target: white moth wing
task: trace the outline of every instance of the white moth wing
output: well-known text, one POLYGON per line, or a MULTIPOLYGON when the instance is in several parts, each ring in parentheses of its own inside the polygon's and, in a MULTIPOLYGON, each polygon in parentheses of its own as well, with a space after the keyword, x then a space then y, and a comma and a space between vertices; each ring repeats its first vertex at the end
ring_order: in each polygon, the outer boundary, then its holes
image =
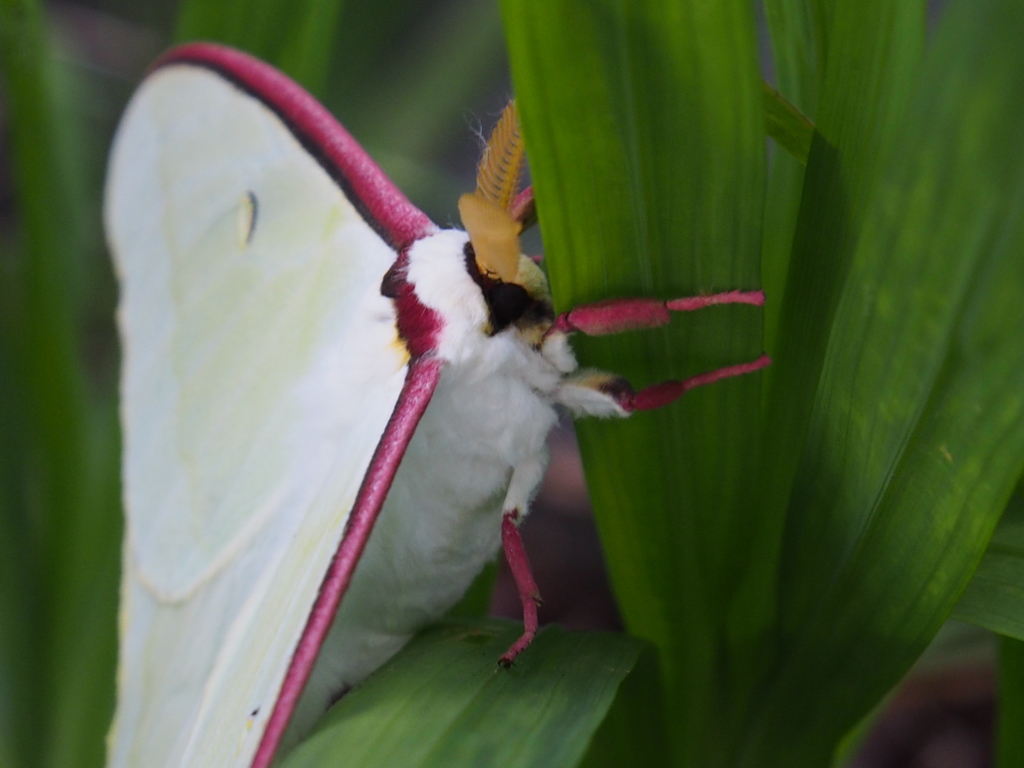
POLYGON ((127 528, 124 548, 117 713, 109 738, 109 766, 232 766, 249 764, 325 571, 337 547, 363 475, 402 390, 409 356, 396 335, 394 306, 380 295, 380 282, 396 254, 363 219, 331 178, 268 107, 208 69, 178 63, 158 70, 140 87, 123 118, 112 152, 105 204, 106 229, 121 281, 119 318, 124 348, 121 413, 125 439, 124 482, 127 528))

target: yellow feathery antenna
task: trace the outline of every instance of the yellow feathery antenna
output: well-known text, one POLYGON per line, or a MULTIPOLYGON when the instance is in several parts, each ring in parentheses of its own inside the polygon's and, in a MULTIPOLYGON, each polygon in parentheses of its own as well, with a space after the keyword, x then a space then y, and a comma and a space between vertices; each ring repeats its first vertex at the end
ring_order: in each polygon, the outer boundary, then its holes
POLYGON ((502 113, 489 138, 478 168, 476 194, 504 209, 508 210, 518 191, 525 155, 515 100, 511 100, 502 113))
POLYGON ((523 225, 512 217, 509 209, 518 191, 524 159, 524 149, 514 99, 504 110, 489 139, 478 168, 476 193, 463 195, 459 200, 459 209, 463 224, 470 236, 478 266, 482 272, 492 275, 505 282, 513 282, 518 274, 520 253, 518 238, 523 225))
POLYGON ((521 225, 505 210, 475 194, 464 194, 459 198, 458 207, 463 224, 470 237, 478 267, 482 272, 505 282, 514 282, 518 272, 520 251, 518 238, 521 225))

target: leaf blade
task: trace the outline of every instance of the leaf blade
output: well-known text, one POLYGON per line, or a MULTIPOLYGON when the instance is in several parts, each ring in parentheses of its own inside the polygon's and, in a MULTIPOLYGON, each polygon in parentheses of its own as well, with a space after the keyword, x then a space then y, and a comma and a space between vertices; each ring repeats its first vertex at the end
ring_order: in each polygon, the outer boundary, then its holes
MULTIPOLYGON (((503 9, 512 67, 532 171, 552 290, 559 308, 604 298, 641 295, 666 297, 757 286, 766 158, 763 106, 753 21, 746 3, 629 3, 610 0, 588 4, 507 0, 503 9)), ((663 413, 634 415, 628 422, 578 425, 581 449, 612 580, 631 631, 658 643, 662 657, 678 764, 714 765, 733 748, 729 721, 738 715, 716 716, 723 708, 741 710, 743 685, 717 676, 727 666, 722 614, 747 551, 748 476, 754 471, 756 446, 749 438, 759 420, 760 380, 754 375, 693 392, 663 413)), ((670 327, 627 336, 573 341, 583 363, 620 372, 639 386, 756 358, 760 352, 761 314, 748 308, 727 307, 680 318, 670 327)))
MULTIPOLYGON (((802 163, 781 153, 775 154, 769 176, 762 248, 762 280, 767 299, 765 309, 765 350, 775 356, 780 311, 783 305, 786 281, 804 184, 806 165, 810 147, 809 142, 802 163)), ((819 37, 810 0, 766 0, 764 6, 771 42, 778 89, 795 107, 811 118, 816 114, 824 64, 823 42, 819 37)), ((771 378, 773 372, 767 371, 766 378, 771 378)))
POLYGON ((788 152, 800 164, 805 165, 810 151, 814 129, 813 124, 777 90, 767 83, 763 83, 763 87, 766 128, 766 133, 788 152))
POLYGON ((520 625, 491 619, 464 623, 447 623, 425 631, 361 686, 344 697, 325 718, 315 733, 285 759, 284 768, 394 764, 415 767, 463 765, 524 767, 575 766, 610 707, 619 686, 641 657, 645 645, 629 637, 607 633, 570 633, 556 627, 544 628, 511 670, 499 669, 496 660, 521 632, 520 625))
POLYGON ((750 536, 764 544, 754 550, 734 617, 735 632, 750 637, 750 655, 765 658, 760 645, 773 635, 780 594, 776 582, 790 494, 805 440, 826 351, 827 338, 865 208, 877 179, 882 149, 888 145, 905 108, 923 47, 923 6, 920 0, 895 4, 877 0, 866 3, 838 0, 828 5, 814 4, 809 12, 816 48, 826 52, 820 100, 814 113, 816 129, 803 181, 800 207, 788 259, 775 248, 769 269, 774 286, 783 272, 786 280, 780 307, 767 312, 768 331, 774 362, 768 377, 759 479, 760 509, 750 536))
POLYGON ((1018 489, 1003 514, 986 551, 978 567, 953 610, 953 618, 978 625, 1008 637, 1024 640, 1024 494, 1018 489))
POLYGON ((834 742, 906 671, 944 621, 976 565, 1024 464, 1024 353, 1018 349, 1024 314, 1015 298, 1024 286, 1024 223, 1024 156, 1006 130, 1020 121, 1022 105, 1012 95, 1024 87, 1024 63, 1013 43, 1024 29, 1024 11, 1012 3, 988 0, 951 6, 925 64, 920 87, 895 144, 887 152, 881 184, 866 202, 866 213, 837 308, 791 501, 782 577, 781 654, 757 733, 762 742, 749 758, 783 766, 825 760, 834 742))

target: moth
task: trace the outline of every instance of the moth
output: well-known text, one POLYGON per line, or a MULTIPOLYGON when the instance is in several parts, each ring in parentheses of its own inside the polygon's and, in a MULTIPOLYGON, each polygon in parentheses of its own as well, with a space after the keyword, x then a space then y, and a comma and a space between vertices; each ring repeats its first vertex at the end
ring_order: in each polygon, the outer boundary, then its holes
POLYGON ((443 615, 503 546, 524 606, 525 632, 499 661, 508 665, 535 636, 539 595, 517 530, 546 466, 545 440, 560 405, 574 414, 615 417, 667 404, 691 387, 762 368, 768 357, 635 392, 619 375, 579 369, 568 342, 572 332, 599 334, 664 324, 671 313, 722 303, 762 304, 762 293, 739 291, 665 302, 651 299, 611 301, 555 315, 542 269, 519 250, 519 234, 535 213, 531 191, 517 192, 524 151, 513 106, 503 115, 480 164, 477 190, 458 201, 464 230, 439 228, 411 204, 323 107, 281 72, 240 52, 210 44, 188 44, 159 59, 131 100, 113 141, 105 193, 104 224, 120 283, 119 323, 124 359, 121 383, 126 523, 121 594, 118 705, 109 740, 109 766, 266 766, 337 698, 397 652, 417 629, 443 615))

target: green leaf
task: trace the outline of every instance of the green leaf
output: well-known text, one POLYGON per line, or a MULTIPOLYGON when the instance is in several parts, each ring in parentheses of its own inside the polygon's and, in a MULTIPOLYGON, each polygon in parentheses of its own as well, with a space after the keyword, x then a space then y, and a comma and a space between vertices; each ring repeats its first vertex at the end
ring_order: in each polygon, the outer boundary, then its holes
MULTIPOLYGON (((762 283, 767 298, 764 314, 765 349, 771 356, 776 354, 777 334, 793 242, 804 184, 806 159, 799 163, 789 154, 775 152, 771 166, 765 211, 762 250, 762 283)), ((817 5, 808 0, 765 0, 764 7, 772 44, 772 52, 778 90, 791 103, 812 119, 817 109, 821 78, 824 65, 822 45, 814 11, 817 5)), ((769 369, 765 375, 769 380, 773 374, 769 369)))
POLYGON ((784 295, 768 297, 768 304, 781 301, 776 322, 773 308, 766 314, 774 363, 770 370, 760 476, 760 508, 749 534, 764 544, 754 550, 743 595, 734 614, 735 631, 751 637, 751 654, 764 656, 759 647, 766 633, 771 633, 776 613, 778 558, 793 479, 804 448, 810 416, 825 357, 828 334, 866 206, 876 182, 881 155, 903 115, 918 67, 924 41, 924 9, 922 0, 893 3, 888 0, 835 0, 823 18, 830 18, 835 28, 820 28, 815 39, 828 41, 823 84, 815 120, 816 129, 803 183, 801 202, 790 256, 780 256, 777 246, 765 252, 783 261, 764 265, 777 290, 779 275, 786 274, 784 295))
POLYGON ((800 164, 805 165, 809 154, 814 130, 814 125, 775 89, 767 83, 763 83, 763 96, 767 134, 792 155, 800 164))
POLYGON ((1004 635, 1024 641, 1024 492, 1017 490, 1002 516, 981 562, 953 610, 953 618, 973 623, 1004 635))
POLYGON ((773 61, 779 90, 797 108, 812 119, 816 113, 825 61, 824 40, 825 33, 821 26, 821 19, 818 10, 820 3, 809 0, 765 0, 765 15, 771 37, 773 61))
POLYGON ((32 609, 40 600, 37 565, 32 548, 24 546, 31 539, 29 521, 23 511, 23 477, 25 469, 24 444, 14 436, 24 435, 25 419, 19 407, 24 400, 17 391, 12 357, 5 344, 0 343, 0 615, 3 619, 0 623, 0 766, 24 766, 37 743, 38 731, 42 729, 42 687, 37 684, 43 660, 38 652, 39 638, 43 635, 40 612, 32 609))
MULTIPOLYGON (((757 287, 765 177, 765 128, 755 29, 750 3, 740 0, 715 3, 608 0, 504 0, 503 10, 512 69, 533 176, 550 282, 559 309, 609 297, 652 296, 667 298, 717 290, 757 287)), ((749 552, 760 394, 760 380, 756 374, 696 391, 662 412, 636 414, 626 422, 579 423, 578 430, 590 490, 614 587, 631 632, 654 641, 661 651, 674 746, 679 765, 720 765, 736 745, 729 730, 743 704, 743 682, 732 679, 723 629, 729 598, 749 552)), ((756 358, 761 351, 761 313, 749 307, 724 307, 675 319, 670 327, 636 334, 573 341, 582 363, 623 373, 638 387, 756 358)))
POLYGON ((1024 762, 1024 729, 1020 728, 1024 720, 1024 643, 1017 639, 1004 637, 1000 639, 999 658, 999 698, 996 755, 996 765, 1000 768, 1016 768, 1024 762))
POLYGON ((331 710, 311 737, 289 755, 281 768, 399 765, 409 768, 462 766, 514 768, 575 766, 614 701, 618 687, 639 661, 645 645, 624 635, 605 633, 570 633, 556 627, 544 628, 511 669, 498 668, 497 659, 522 631, 521 625, 493 620, 443 624, 424 631, 362 685, 347 695, 331 710))
POLYGON ((881 184, 860 194, 863 225, 847 235, 854 247, 836 307, 791 495, 781 572, 780 649, 753 730, 747 765, 808 765, 824 763, 835 742, 904 673, 938 630, 978 563, 1024 464, 1024 304, 1019 300, 1024 281, 1024 154, 1013 128, 1024 119, 1024 61, 1018 42, 1024 31, 1024 8, 1010 0, 964 0, 949 7, 926 62, 911 106, 881 160, 881 184))
POLYGON ((315 94, 321 94, 324 88, 343 0, 188 0, 180 7, 176 36, 179 41, 194 40, 214 40, 243 49, 274 64, 315 94))
POLYGON ((656 768, 669 765, 668 733, 664 717, 664 709, 657 657, 652 648, 647 647, 637 660, 635 665, 620 685, 611 708, 590 742, 589 749, 580 764, 580 768, 619 768, 632 765, 656 768))

